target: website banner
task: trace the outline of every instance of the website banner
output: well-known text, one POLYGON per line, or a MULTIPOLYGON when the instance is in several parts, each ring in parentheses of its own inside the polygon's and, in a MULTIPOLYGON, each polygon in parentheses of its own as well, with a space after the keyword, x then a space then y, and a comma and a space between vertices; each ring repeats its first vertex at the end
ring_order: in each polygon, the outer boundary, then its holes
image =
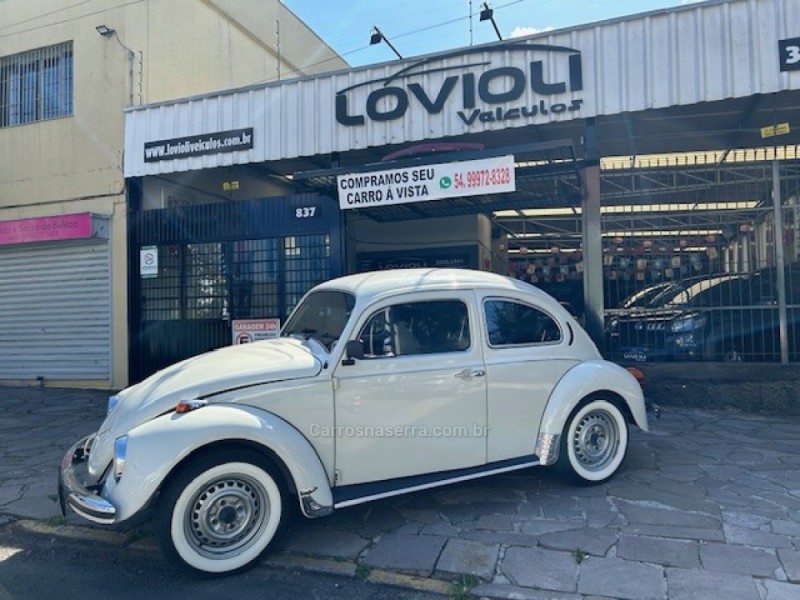
POLYGON ((253 127, 233 130, 203 134, 193 136, 148 142, 144 143, 144 162, 151 162, 178 159, 202 155, 245 150, 253 148, 253 127))

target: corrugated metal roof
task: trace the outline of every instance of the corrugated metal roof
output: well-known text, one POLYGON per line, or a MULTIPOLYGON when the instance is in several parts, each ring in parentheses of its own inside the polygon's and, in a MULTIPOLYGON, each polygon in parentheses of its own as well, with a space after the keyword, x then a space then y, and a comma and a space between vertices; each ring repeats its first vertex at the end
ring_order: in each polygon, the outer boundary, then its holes
POLYGON ((358 69, 134 109, 126 113, 125 173, 127 177, 296 158, 505 130, 596 117, 699 104, 800 89, 800 71, 780 72, 778 40, 800 36, 800 3, 795 0, 731 0, 704 3, 540 35, 511 43, 492 44, 434 56, 393 62, 358 69), (253 149, 168 160, 144 162, 144 143, 250 127, 254 130, 253 149), (483 82, 480 75, 490 69, 502 69, 483 82), (524 89, 516 89, 520 72, 526 77, 524 89), (538 89, 534 91, 535 68, 541 70, 538 89), (344 124, 340 121, 364 119, 363 124, 344 124), (580 79, 575 79, 576 59, 580 68, 580 79), (342 99, 337 121, 337 96, 342 99), (400 110, 404 99, 409 103, 405 111, 400 110), (484 102, 478 97, 484 84, 484 102))

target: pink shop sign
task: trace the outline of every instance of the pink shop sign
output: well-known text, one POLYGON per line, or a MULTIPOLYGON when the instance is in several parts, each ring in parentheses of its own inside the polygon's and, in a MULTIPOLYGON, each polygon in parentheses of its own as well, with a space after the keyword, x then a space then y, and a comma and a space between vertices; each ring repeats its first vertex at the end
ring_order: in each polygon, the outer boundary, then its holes
POLYGON ((92 237, 92 217, 91 213, 76 214, 8 221, 0 221, 0 245, 88 238, 92 237))

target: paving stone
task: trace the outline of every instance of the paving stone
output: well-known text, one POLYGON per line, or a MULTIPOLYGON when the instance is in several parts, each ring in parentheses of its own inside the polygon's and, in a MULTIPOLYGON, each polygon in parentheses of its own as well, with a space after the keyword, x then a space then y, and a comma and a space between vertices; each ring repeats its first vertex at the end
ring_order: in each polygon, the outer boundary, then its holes
POLYGON ((596 556, 605 556, 611 546, 617 542, 617 532, 612 530, 584 528, 541 535, 539 539, 539 544, 546 548, 571 551, 579 549, 588 554, 596 556))
POLYGON ((340 530, 323 528, 295 530, 289 533, 283 543, 283 548, 288 551, 319 556, 329 556, 339 558, 356 559, 364 548, 371 542, 351 532, 340 530))
POLYGON ((793 536, 800 536, 800 523, 784 520, 773 520, 771 524, 773 532, 784 535, 793 536))
POLYGON ((0 486, 0 506, 7 505, 20 499, 23 495, 24 487, 22 484, 8 484, 0 486))
POLYGON ((540 548, 509 547, 506 552, 501 564, 501 570, 513 582, 522 586, 567 592, 575 592, 577 587, 578 571, 578 565, 571 553, 548 550, 540 548))
POLYGON ((450 539, 446 544, 436 565, 435 569, 436 573, 447 575, 472 574, 484 580, 490 580, 494 574, 500 548, 498 544, 484 544, 479 542, 456 539, 450 539))
POLYGON ((783 567, 787 577, 790 582, 800 583, 800 552, 790 549, 782 549, 777 550, 778 557, 783 567))
POLYGON ((608 491, 609 495, 616 498, 633 502, 657 502, 663 505, 680 510, 717 515, 719 514, 719 508, 717 504, 708 500, 697 490, 691 491, 696 486, 676 484, 672 482, 664 482, 659 479, 647 486, 626 484, 622 484, 611 486, 608 491))
POLYGON ((485 530, 462 530, 458 537, 462 539, 467 539, 491 544, 496 543, 502 545, 509 545, 527 547, 537 547, 539 538, 537 536, 527 535, 511 532, 497 532, 485 530))
POLYGON ((727 524, 723 526, 726 541, 731 544, 766 547, 771 548, 791 548, 791 537, 762 531, 757 531, 742 527, 738 527, 727 524))
POLYGON ((361 533, 366 537, 371 538, 384 532, 390 532, 395 530, 404 524, 405 520, 396 509, 385 504, 371 504, 361 526, 361 533))
POLYGON ((770 519, 764 516, 750 512, 740 511, 723 511, 722 514, 723 521, 727 524, 757 530, 766 531, 765 527, 770 524, 770 519))
POLYGON ((583 523, 580 521, 571 521, 544 519, 540 520, 526 520, 521 523, 521 532, 524 534, 539 536, 545 534, 556 532, 583 528, 583 523))
POLYGON ((616 557, 624 559, 658 564, 667 567, 700 568, 699 554, 699 546, 698 542, 639 536, 621 535, 618 543, 616 557))
POLYGON ((721 519, 710 515, 668 508, 658 507, 618 500, 617 507, 628 522, 632 524, 665 525, 669 526, 716 529, 721 528, 721 519))
POLYGON ((511 516, 507 515, 485 515, 480 517, 474 526, 475 529, 479 529, 499 531, 514 531, 514 524, 511 516))
POLYGON ((780 564, 776 555, 765 550, 741 546, 721 544, 705 544, 700 547, 701 563, 706 570, 713 571, 722 571, 730 573, 745 574, 764 577, 775 577, 776 570, 781 568, 780 564))
POLYGON ((536 590, 512 585, 491 583, 477 586, 471 590, 472 595, 479 598, 486 598, 502 600, 582 600, 582 596, 575 594, 545 590, 536 590))
POLYGON ((441 519, 438 510, 427 509, 421 510, 403 508, 398 509, 400 513, 405 519, 425 524, 431 524, 439 522, 441 519))
POLYGON ((757 584, 763 587, 764 591, 763 598, 766 600, 797 600, 800 596, 800 585, 791 583, 780 582, 771 580, 765 580, 757 584))
POLYGON ((420 534, 429 535, 434 535, 448 537, 454 537, 459 535, 458 531, 454 526, 447 522, 443 521, 439 521, 439 522, 423 526, 419 531, 420 534))
POLYGON ((582 594, 602 596, 628 600, 663 600, 666 596, 666 585, 662 567, 614 558, 603 558, 589 557, 580 564, 580 574, 577 591, 582 594))
POLYGON ((382 536, 375 546, 370 549, 363 561, 368 566, 385 569, 396 570, 427 576, 431 574, 447 538, 439 536, 423 535, 387 534, 382 536))

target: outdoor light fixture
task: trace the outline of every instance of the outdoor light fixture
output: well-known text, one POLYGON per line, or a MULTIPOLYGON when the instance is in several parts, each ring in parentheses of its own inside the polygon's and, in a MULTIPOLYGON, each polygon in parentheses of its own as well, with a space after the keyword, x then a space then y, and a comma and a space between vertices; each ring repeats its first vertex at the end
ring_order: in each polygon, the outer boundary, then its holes
POLYGON ((382 41, 386 43, 397 56, 398 58, 402 59, 403 57, 380 30, 377 26, 373 26, 370 39, 370 45, 378 44, 382 41))
POLYGON ((484 8, 481 10, 479 18, 480 21, 484 21, 489 20, 492 24, 499 40, 503 39, 498 27, 493 17, 493 9, 489 5, 487 1, 483 3, 484 8))
POLYGON ((109 27, 104 24, 102 24, 95 27, 96 31, 102 36, 106 38, 114 38, 121 47, 126 51, 128 59, 129 96, 129 105, 133 105, 134 101, 134 75, 136 59, 135 52, 121 41, 115 29, 109 27))

